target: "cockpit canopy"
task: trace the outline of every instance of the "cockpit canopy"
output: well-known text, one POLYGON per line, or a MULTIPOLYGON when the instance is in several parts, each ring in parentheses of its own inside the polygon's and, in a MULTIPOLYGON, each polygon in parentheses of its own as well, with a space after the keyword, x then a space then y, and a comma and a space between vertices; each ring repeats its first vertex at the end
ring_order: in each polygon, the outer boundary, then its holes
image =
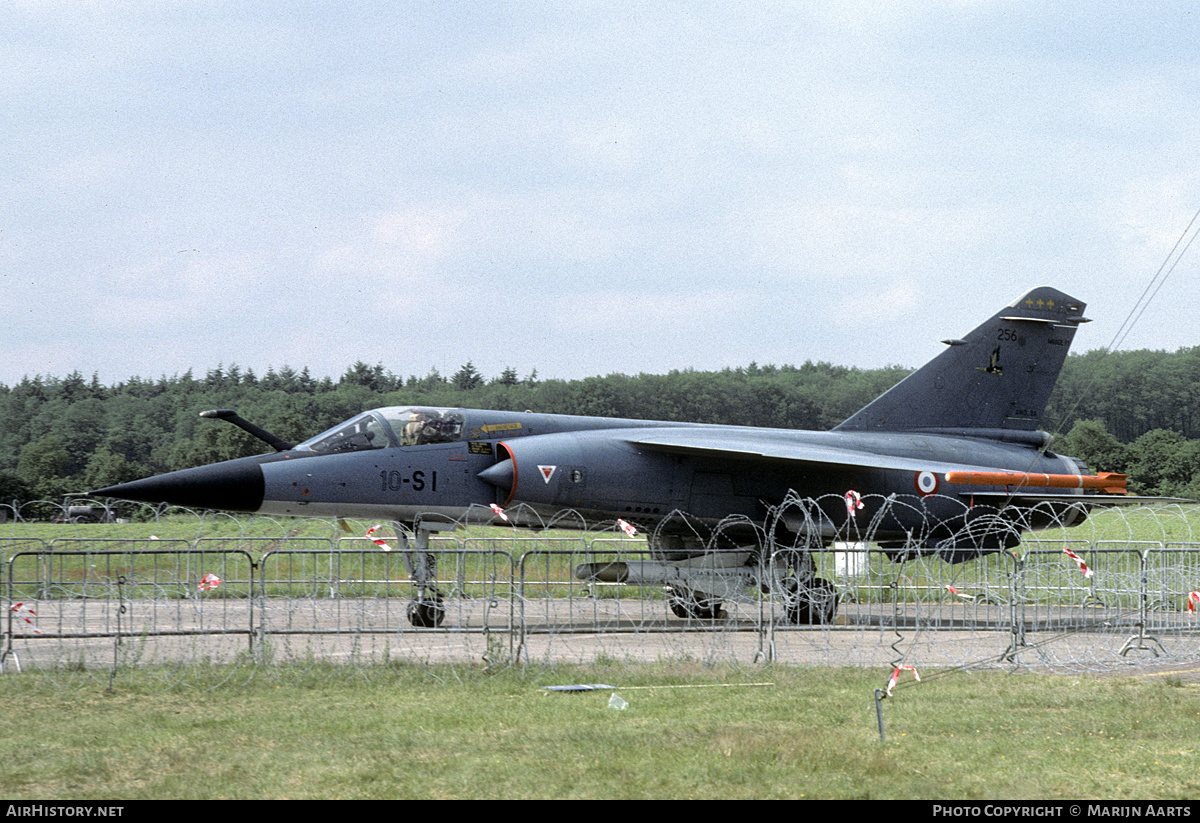
POLYGON ((386 407, 365 412, 299 444, 296 448, 320 454, 327 454, 379 449, 398 446, 417 446, 427 444, 457 442, 463 438, 464 416, 461 410, 424 407, 386 407))

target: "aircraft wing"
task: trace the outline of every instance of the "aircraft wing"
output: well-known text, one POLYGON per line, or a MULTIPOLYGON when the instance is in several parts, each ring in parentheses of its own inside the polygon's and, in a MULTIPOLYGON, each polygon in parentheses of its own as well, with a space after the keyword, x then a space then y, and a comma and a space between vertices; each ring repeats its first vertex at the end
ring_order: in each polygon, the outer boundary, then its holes
MULTIPOLYGON (((631 445, 650 450, 739 460, 779 462, 813 466, 831 466, 936 473, 990 471, 983 467, 938 460, 883 454, 872 451, 761 435, 751 432, 710 431, 702 429, 669 429, 662 431, 644 431, 626 439, 631 445)), ((1015 504, 1032 506, 1038 503, 1084 503, 1095 506, 1124 506, 1197 502, 1190 499, 1106 493, 1039 493, 1020 491, 963 490, 957 493, 961 498, 1001 505, 1015 504)))
POLYGON ((836 466, 920 472, 987 471, 984 467, 932 459, 923 459, 876 453, 871 451, 760 435, 750 432, 709 431, 702 429, 668 429, 663 431, 640 431, 637 435, 624 438, 632 445, 650 450, 740 460, 785 462, 818 466, 836 466))

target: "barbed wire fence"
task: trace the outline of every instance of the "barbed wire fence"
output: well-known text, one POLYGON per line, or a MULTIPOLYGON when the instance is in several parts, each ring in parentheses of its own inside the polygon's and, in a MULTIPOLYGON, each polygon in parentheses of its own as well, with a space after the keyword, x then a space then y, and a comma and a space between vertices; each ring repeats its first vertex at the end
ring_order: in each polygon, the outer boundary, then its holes
POLYGON ((131 667, 154 672, 164 685, 184 684, 216 662, 228 679, 351 674, 391 664, 487 670, 597 661, 676 661, 682 665, 723 663, 749 672, 765 664, 942 668, 984 666, 1087 672, 1119 670, 1137 660, 1200 660, 1200 617, 1194 610, 1200 588, 1200 510, 1190 505, 1098 511, 1080 526, 1023 533, 1016 512, 998 509, 990 528, 1011 528, 1012 547, 954 564, 924 550, 924 535, 914 535, 911 547, 879 549, 872 537, 896 499, 864 499, 876 516, 834 524, 826 514, 842 499, 787 499, 758 524, 739 517, 691 534, 706 551, 677 573, 676 583, 637 584, 663 565, 662 535, 687 531, 689 519, 678 512, 629 536, 617 522, 589 528, 576 512, 562 511, 533 529, 490 525, 490 511, 453 522, 431 517, 428 545, 415 552, 410 535, 375 523, 242 517, 136 504, 92 505, 84 523, 79 503, 0 507, 0 557, 4 563, 4 614, 0 673, 35 672, 56 686, 118 677, 131 667), (785 521, 793 533, 835 533, 833 543, 816 549, 777 538, 785 521), (824 600, 836 610, 828 622, 808 623, 797 604, 824 600), (813 558, 815 576, 794 577, 800 552, 813 558), (429 590, 416 582, 412 563, 436 572, 429 590), (687 602, 680 592, 709 592, 711 602, 687 602), (436 612, 413 610, 435 590, 436 612))

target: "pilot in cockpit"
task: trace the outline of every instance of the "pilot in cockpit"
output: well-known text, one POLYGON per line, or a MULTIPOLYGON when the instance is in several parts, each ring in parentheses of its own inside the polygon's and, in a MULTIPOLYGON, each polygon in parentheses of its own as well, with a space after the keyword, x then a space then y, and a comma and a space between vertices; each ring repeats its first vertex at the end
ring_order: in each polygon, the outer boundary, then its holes
POLYGON ((461 437, 462 421, 461 416, 447 414, 431 409, 429 410, 414 410, 410 412, 408 421, 403 427, 400 445, 404 446, 457 441, 461 437))

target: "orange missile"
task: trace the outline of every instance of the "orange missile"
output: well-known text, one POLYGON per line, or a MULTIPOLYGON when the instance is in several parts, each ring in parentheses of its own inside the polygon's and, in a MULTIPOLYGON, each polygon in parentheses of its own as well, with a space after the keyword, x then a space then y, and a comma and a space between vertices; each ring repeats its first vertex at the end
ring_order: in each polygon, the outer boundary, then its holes
POLYGON ((1100 473, 1095 475, 1045 474, 1036 473, 952 471, 944 475, 946 482, 967 485, 1011 486, 1045 488, 1070 488, 1095 489, 1114 494, 1126 494, 1126 475, 1114 473, 1100 473))

